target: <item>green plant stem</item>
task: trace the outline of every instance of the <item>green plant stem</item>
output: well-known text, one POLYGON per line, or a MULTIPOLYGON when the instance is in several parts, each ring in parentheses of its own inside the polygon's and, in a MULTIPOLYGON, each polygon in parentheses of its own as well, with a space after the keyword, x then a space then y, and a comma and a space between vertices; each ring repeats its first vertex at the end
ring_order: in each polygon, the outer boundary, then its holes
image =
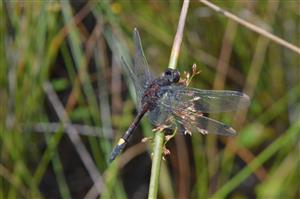
MULTIPOLYGON (((163 149, 164 143, 164 133, 161 131, 159 131, 155 133, 154 140, 154 151, 152 165, 150 181, 149 193, 148 197, 149 199, 153 199, 157 198, 158 187, 159 183, 159 179, 161 163, 163 149)), ((178 25, 176 33, 174 40, 168 67, 171 68, 175 69, 176 67, 179 54, 180 47, 182 40, 184 27, 185 25, 185 21, 188 10, 189 4, 189 0, 185 0, 182 7, 181 11, 178 25)))
POLYGON ((161 165, 162 156, 164 141, 164 133, 161 131, 159 131, 155 133, 154 142, 154 148, 152 164, 151 175, 149 190, 149 194, 148 198, 151 199, 156 199, 158 190, 160 169, 161 165))

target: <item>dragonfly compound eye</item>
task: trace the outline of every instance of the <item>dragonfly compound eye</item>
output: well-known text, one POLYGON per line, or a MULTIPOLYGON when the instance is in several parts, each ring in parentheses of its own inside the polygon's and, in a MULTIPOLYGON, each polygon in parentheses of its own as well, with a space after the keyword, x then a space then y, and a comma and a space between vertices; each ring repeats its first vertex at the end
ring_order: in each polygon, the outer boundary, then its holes
POLYGON ((170 81, 168 82, 176 83, 178 82, 180 78, 180 74, 179 71, 175 70, 177 69, 172 69, 168 68, 164 73, 164 77, 165 77, 170 81))
POLYGON ((172 75, 172 70, 174 69, 168 69, 164 72, 164 76, 169 77, 172 75))

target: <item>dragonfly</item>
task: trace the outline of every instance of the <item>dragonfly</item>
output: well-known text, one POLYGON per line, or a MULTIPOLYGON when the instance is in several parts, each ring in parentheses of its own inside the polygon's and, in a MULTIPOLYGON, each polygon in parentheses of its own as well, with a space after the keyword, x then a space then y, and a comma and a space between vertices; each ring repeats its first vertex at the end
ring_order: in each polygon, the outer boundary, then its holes
POLYGON ((229 136, 235 135, 236 131, 231 127, 223 123, 207 117, 202 113, 212 113, 233 111, 239 108, 247 107, 250 103, 249 97, 245 94, 239 91, 221 90, 205 90, 188 87, 180 82, 180 72, 175 69, 167 68, 161 76, 156 77, 150 72, 147 61, 144 54, 141 41, 138 30, 135 27, 134 32, 135 55, 133 59, 134 63, 132 68, 127 64, 123 57, 121 57, 122 62, 129 74, 131 80, 135 88, 137 99, 137 115, 123 136, 119 140, 117 144, 112 151, 108 162, 112 162, 123 150, 127 144, 130 138, 143 116, 147 115, 151 123, 155 126, 166 126, 171 129, 175 129, 185 134, 190 134, 193 132, 199 132, 203 134, 209 134, 207 133, 229 136))

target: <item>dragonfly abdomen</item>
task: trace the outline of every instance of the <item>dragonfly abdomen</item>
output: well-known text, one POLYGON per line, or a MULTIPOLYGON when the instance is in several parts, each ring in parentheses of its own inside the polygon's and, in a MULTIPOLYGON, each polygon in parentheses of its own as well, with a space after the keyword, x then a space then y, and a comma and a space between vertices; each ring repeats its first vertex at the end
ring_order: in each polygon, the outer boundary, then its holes
POLYGON ((140 121, 144 115, 148 110, 146 106, 143 106, 142 109, 135 118, 133 122, 129 127, 127 131, 125 133, 119 140, 117 144, 114 148, 110 155, 109 162, 112 162, 116 157, 116 156, 120 154, 126 146, 130 138, 134 131, 137 127, 140 121))

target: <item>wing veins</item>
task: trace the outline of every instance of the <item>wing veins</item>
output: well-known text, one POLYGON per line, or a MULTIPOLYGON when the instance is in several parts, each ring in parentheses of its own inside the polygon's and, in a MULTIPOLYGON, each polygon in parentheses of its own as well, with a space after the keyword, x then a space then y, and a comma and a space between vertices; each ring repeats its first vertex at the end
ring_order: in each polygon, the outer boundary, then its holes
POLYGON ((161 88, 167 92, 170 97, 168 98, 172 98, 173 102, 163 99, 158 102, 170 108, 179 108, 184 109, 192 106, 196 111, 205 112, 203 113, 224 112, 233 111, 243 107, 247 107, 250 101, 248 96, 246 94, 236 91, 222 90, 218 91, 210 90, 204 90, 175 85, 171 85, 163 88, 161 88))

